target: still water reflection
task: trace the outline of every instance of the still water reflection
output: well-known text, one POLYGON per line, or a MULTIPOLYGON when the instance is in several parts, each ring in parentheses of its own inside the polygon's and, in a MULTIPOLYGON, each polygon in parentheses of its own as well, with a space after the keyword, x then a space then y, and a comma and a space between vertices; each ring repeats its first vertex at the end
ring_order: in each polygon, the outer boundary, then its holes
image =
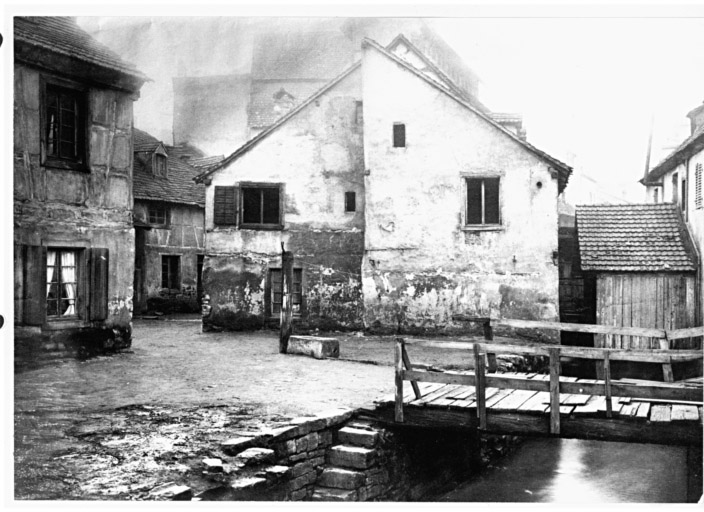
POLYGON ((438 499, 438 501, 461 502, 534 502, 611 503, 615 502, 654 503, 686 502, 687 452, 683 447, 561 439, 528 439, 515 451, 470 481, 438 499))

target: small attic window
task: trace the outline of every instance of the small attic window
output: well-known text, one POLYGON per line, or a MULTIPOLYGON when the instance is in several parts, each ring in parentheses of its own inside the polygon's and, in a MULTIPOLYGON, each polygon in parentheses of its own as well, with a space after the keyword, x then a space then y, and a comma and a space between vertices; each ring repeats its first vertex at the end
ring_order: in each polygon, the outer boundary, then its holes
POLYGON ((406 128, 405 124, 401 123, 393 123, 393 148, 399 148, 406 147, 406 128))
POLYGON ((153 171, 153 175, 161 177, 167 177, 167 156, 163 154, 159 153, 154 153, 153 171))

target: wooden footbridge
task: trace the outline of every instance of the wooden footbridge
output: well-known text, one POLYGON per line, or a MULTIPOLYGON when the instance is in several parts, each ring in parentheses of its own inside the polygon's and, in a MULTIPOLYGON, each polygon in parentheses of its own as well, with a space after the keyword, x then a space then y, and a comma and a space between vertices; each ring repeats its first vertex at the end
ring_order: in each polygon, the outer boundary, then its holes
MULTIPOLYGON (((379 420, 412 426, 442 428, 474 428, 490 433, 568 437, 574 438, 698 446, 702 445, 703 393, 701 376, 674 383, 611 378, 611 361, 630 361, 662 365, 665 379, 670 381, 672 364, 689 361, 702 362, 702 350, 675 350, 664 348, 650 350, 599 348, 516 343, 419 340, 397 338, 395 352, 395 397, 379 402, 371 414, 379 420), (474 371, 433 371, 412 365, 408 349, 415 346, 466 350, 474 371), (549 373, 495 373, 497 355, 503 354, 547 357, 549 373), (596 360, 603 371, 603 379, 583 379, 561 375, 560 358, 596 360), (408 380, 411 387, 403 387, 408 380)), ((695 337, 704 334, 703 328, 669 331, 672 340, 682 336, 695 337)), ((485 325, 485 338, 491 338, 491 331, 485 325)), ((589 326, 598 329, 605 326, 589 326)))

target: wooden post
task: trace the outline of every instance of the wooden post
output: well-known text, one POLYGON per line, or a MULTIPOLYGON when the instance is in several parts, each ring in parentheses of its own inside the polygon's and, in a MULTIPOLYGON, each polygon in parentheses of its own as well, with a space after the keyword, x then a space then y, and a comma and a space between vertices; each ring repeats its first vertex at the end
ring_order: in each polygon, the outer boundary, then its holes
POLYGON ((612 418, 612 406, 611 383, 611 377, 610 366, 609 351, 605 349, 604 354, 604 358, 603 362, 604 368, 605 395, 606 399, 606 414, 607 418, 612 418))
MULTIPOLYGON (((487 319, 484 323, 484 337, 486 341, 493 341, 493 329, 491 325, 491 320, 487 319)), ((488 373, 495 373, 497 369, 496 355, 494 354, 487 353, 488 369, 488 373)))
POLYGON ((550 432, 556 435, 560 435, 560 386, 559 382, 560 370, 560 349, 555 347, 548 348, 549 358, 550 380, 550 432))
POLYGON ((285 354, 287 351, 289 339, 292 333, 292 292, 293 270, 294 258, 292 252, 284 250, 284 246, 282 242, 282 301, 280 321, 280 335, 279 352, 285 354))
POLYGON ((481 352, 480 344, 475 343, 473 348, 474 352, 475 366, 475 385, 477 409, 477 416, 479 420, 479 429, 486 429, 487 425, 486 406, 485 373, 484 365, 485 365, 483 354, 481 352))
MULTIPOLYGON (((404 344, 402 338, 398 338, 402 340, 402 357, 404 366, 406 370, 411 370, 412 366, 404 344)), ((420 399, 422 396, 417 382, 412 380, 411 383, 416 399, 420 399)))
POLYGON ((395 422, 404 422, 403 405, 403 362, 404 342, 403 338, 397 338, 395 346, 395 422))

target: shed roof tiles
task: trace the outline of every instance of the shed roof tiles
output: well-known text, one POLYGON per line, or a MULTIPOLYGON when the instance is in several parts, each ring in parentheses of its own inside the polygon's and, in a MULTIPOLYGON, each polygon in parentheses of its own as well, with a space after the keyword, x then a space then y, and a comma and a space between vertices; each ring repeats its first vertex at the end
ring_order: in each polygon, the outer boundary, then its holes
POLYGON ((588 205, 576 207, 576 218, 581 264, 583 271, 612 272, 689 272, 696 271, 698 263, 685 225, 676 205, 667 203, 657 204, 617 205, 588 205))
POLYGON ((134 129, 135 154, 133 172, 133 191, 135 199, 162 201, 173 203, 189 204, 204 207, 205 203, 205 186, 194 182, 193 178, 199 174, 200 170, 178 157, 178 149, 170 146, 164 146, 168 155, 167 160, 167 177, 155 176, 152 171, 152 156, 154 151, 162 142, 142 130, 134 129))
POLYGON ((132 64, 125 61, 116 53, 97 41, 77 25, 72 17, 57 17, 44 16, 40 17, 14 17, 14 39, 80 60, 129 75, 145 81, 147 77, 132 64))

